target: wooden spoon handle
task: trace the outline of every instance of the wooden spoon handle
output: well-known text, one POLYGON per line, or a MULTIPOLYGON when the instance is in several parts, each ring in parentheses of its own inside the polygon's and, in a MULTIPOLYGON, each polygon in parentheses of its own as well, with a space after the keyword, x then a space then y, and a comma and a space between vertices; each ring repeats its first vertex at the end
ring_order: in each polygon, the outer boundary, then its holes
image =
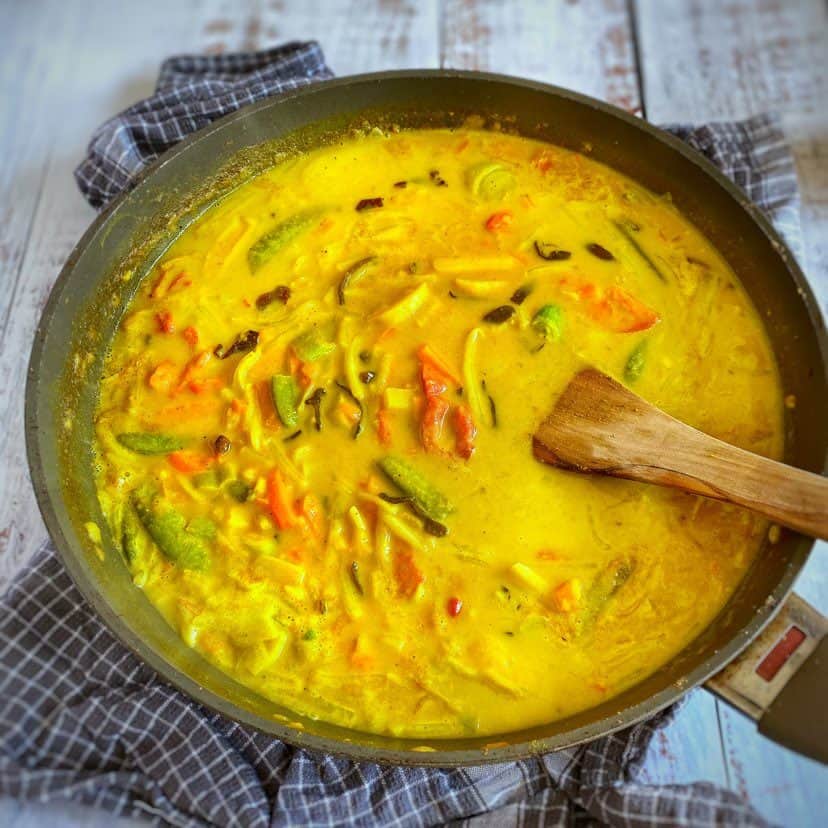
POLYGON ((567 388, 552 413, 537 430, 533 445, 536 458, 551 464, 580 471, 597 473, 670 487, 734 503, 759 513, 779 523, 812 536, 828 540, 828 479, 763 457, 720 441, 672 418, 600 372, 589 370, 580 373, 567 388))

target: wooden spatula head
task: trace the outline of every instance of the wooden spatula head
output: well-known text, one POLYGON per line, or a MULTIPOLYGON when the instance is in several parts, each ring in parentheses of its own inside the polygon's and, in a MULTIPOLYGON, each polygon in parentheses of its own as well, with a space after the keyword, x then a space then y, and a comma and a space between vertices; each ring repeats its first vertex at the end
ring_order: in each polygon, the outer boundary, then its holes
POLYGON ((536 458, 548 464, 575 471, 598 473, 676 488, 730 502, 753 510, 794 529, 822 538, 828 537, 828 479, 782 464, 725 443, 676 420, 600 371, 588 369, 577 374, 561 395, 551 413, 539 427, 533 438, 533 450, 536 458))

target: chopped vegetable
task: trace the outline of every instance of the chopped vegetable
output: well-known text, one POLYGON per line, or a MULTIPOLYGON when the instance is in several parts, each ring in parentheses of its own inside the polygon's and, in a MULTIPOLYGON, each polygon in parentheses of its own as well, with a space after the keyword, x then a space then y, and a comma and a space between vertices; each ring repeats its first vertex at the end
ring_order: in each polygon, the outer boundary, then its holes
POLYGON ((180 390, 187 386, 193 381, 198 379, 201 373, 212 358, 212 354, 208 351, 203 351, 192 358, 187 364, 181 376, 178 388, 180 390))
POLYGON ((132 432, 117 435, 118 442, 126 448, 136 453, 146 455, 157 455, 166 454, 183 449, 184 441, 177 437, 160 433, 132 432))
POLYGON ((314 493, 309 492, 302 498, 300 511, 314 535, 320 540, 325 533, 325 516, 323 506, 319 498, 314 493))
POLYGON ((580 294, 587 303, 587 310, 590 317, 605 329, 620 333, 628 333, 646 330, 660 321, 660 317, 655 311, 621 288, 612 285, 601 293, 594 285, 581 287, 580 294))
POLYGON ((532 326, 535 331, 545 338, 555 341, 559 341, 562 337, 563 319, 563 314, 562 309, 557 305, 549 304, 541 307, 535 314, 532 321, 532 326))
POLYGON ((345 291, 349 285, 363 277, 370 267, 376 260, 376 256, 368 256, 358 261, 349 267, 345 272, 337 287, 337 294, 339 305, 345 305, 345 291))
POLYGON ((647 349, 647 340, 645 338, 632 350, 625 364, 624 371, 624 379, 628 382, 635 382, 641 375, 645 366, 647 349))
POLYGON ((501 324, 509 320, 514 315, 515 311, 514 307, 511 305, 502 305, 490 311, 483 316, 483 321, 492 324, 501 324))
POLYGON ((579 616, 575 619, 577 631, 581 634, 586 633, 604 611, 611 600, 628 581, 635 568, 635 560, 629 560, 615 559, 596 576, 588 591, 580 609, 579 616))
POLYGON ((565 581, 558 585, 554 590, 552 594, 552 600, 555 607, 559 612, 568 613, 574 612, 579 608, 583 590, 581 583, 576 577, 565 581))
POLYGON ((325 389, 321 388, 317 388, 308 398, 305 402, 305 404, 313 408, 314 414, 314 422, 316 431, 321 431, 321 402, 326 393, 325 389))
POLYGON ((402 298, 401 300, 379 315, 383 321, 392 326, 397 326, 414 316, 427 300, 431 294, 427 283, 422 283, 415 289, 402 298))
POLYGON ((132 504, 139 520, 159 549, 169 560, 184 569, 205 570, 209 565, 210 554, 204 539, 197 534, 187 531, 185 518, 178 512, 158 498, 143 498, 135 494, 132 499, 132 504))
POLYGON ((288 244, 310 228, 318 219, 320 215, 320 210, 310 210, 292 216, 258 239, 251 247, 248 252, 248 261, 251 273, 255 273, 269 261, 288 244))
POLYGON ((470 168, 466 173, 466 182, 474 195, 486 200, 501 199, 516 187, 516 179, 513 173, 503 165, 495 162, 484 162, 470 168))
POLYGON ((599 259, 607 261, 614 260, 614 255, 608 250, 602 246, 596 243, 590 243, 586 245, 586 250, 599 259))
POLYGON ((390 387, 385 389, 383 396, 384 405, 387 409, 398 410, 409 410, 414 400, 414 392, 408 388, 398 388, 390 387))
POLYGON ((216 455, 222 455, 228 453, 231 448, 231 441, 223 434, 217 437, 214 442, 214 450, 216 455))
POLYGON ((391 417, 388 409, 382 406, 377 413, 377 428, 379 441, 384 446, 390 446, 392 441, 391 417))
POLYGON ((358 414, 354 428, 353 437, 355 439, 359 437, 363 429, 363 422, 364 408, 362 403, 354 394, 348 386, 338 381, 334 382, 340 390, 353 402, 357 409, 358 414))
POLYGON ((305 568, 271 555, 263 554, 256 559, 253 568, 258 576, 283 584, 297 586, 303 584, 305 577, 305 568))
POLYGON ((289 428, 294 428, 298 422, 297 400, 299 396, 298 384, 292 375, 274 375, 271 380, 271 393, 275 409, 283 425, 289 428))
POLYGON ((427 398, 438 396, 446 391, 450 380, 437 366, 430 362, 422 362, 420 368, 420 374, 423 391, 427 398))
POLYGON ((171 334, 175 332, 175 324, 171 312, 167 311, 162 311, 157 314, 156 317, 160 331, 166 334, 171 334))
POLYGON ((196 347, 199 339, 197 330, 192 326, 188 326, 182 331, 182 335, 187 343, 192 347, 196 347))
POLYGON ((430 345, 424 344, 417 349, 417 356, 422 365, 430 365, 438 371, 446 378, 456 384, 460 385, 460 380, 456 372, 443 357, 438 354, 430 345))
POLYGON ((422 475, 405 461, 400 458, 392 456, 388 456, 379 461, 379 467, 398 488, 411 497, 414 503, 429 517, 435 520, 443 520, 452 512, 452 508, 448 500, 422 475))
POLYGON ((420 433, 423 446, 427 452, 440 452, 440 447, 439 443, 443 428, 444 422, 449 410, 449 404, 439 395, 427 396, 426 405, 422 416, 420 433))
POLYGON ((127 562, 131 564, 135 562, 143 547, 141 534, 143 531, 142 525, 134 509, 127 506, 124 510, 122 525, 121 542, 122 549, 127 562))
POLYGON ((485 223, 485 228, 490 232, 498 232, 507 228, 513 223, 514 217, 510 210, 496 212, 489 216, 485 223))
POLYGON ((268 476, 266 485, 267 501, 270 512, 278 527, 283 530, 290 528, 296 524, 298 519, 293 507, 287 482, 278 469, 274 469, 268 476))
POLYGON ((453 618, 458 616, 462 610, 463 604, 459 598, 455 597, 450 597, 447 603, 447 612, 449 616, 453 618))
POLYGON ((255 301, 256 309, 263 310, 276 301, 286 304, 290 298, 291 294, 291 290, 288 286, 280 285, 271 290, 258 296, 255 301))
POLYGON ((149 376, 148 381, 148 385, 154 390, 161 392, 169 392, 176 384, 179 374, 179 369, 171 360, 164 360, 158 364, 149 376))
POLYGON ((168 460, 175 469, 186 474, 192 474, 206 470, 214 461, 214 456, 206 455, 193 451, 180 450, 172 452, 168 456, 168 460))
POLYGON ((475 448, 474 443, 477 433, 470 408, 466 404, 461 404, 454 407, 453 417, 453 421, 456 437, 456 450, 458 455, 464 459, 468 459, 473 455, 475 448))
POLYGON ((416 516, 422 520, 424 531, 432 535, 439 537, 443 537, 448 534, 448 528, 444 525, 434 520, 426 515, 410 495, 395 496, 382 492, 379 495, 380 499, 391 504, 406 504, 416 516))
POLYGON ((252 351, 257 347, 259 339, 259 332, 254 330, 249 330, 239 335, 230 347, 226 349, 220 343, 214 350, 214 355, 221 359, 226 359, 232 355, 239 353, 244 353, 252 351))
POLYGON ((562 261, 571 258, 571 252, 560 248, 550 242, 545 242, 538 240, 534 240, 534 249, 539 257, 547 261, 562 261))
POLYGON ((464 387, 475 422, 491 425, 490 411, 484 402, 481 392, 481 385, 477 375, 476 362, 477 349, 482 332, 480 328, 473 328, 467 338, 464 352, 463 365, 464 387))
POLYGON ((393 564, 394 574, 400 596, 407 599, 413 598, 424 579, 424 575, 415 564, 412 552, 408 549, 395 553, 393 564))
POLYGON ((453 281, 458 294, 471 297, 483 298, 504 293, 509 283, 503 280, 458 278, 453 281))
POLYGON ((514 564, 510 567, 510 571, 516 581, 526 588, 539 593, 544 593, 548 590, 548 585, 547 581, 528 565, 519 562, 514 564))
POLYGON ((316 329, 311 329, 293 340, 292 345, 296 354, 302 361, 309 362, 314 362, 335 351, 337 346, 334 342, 322 339, 320 334, 316 329))

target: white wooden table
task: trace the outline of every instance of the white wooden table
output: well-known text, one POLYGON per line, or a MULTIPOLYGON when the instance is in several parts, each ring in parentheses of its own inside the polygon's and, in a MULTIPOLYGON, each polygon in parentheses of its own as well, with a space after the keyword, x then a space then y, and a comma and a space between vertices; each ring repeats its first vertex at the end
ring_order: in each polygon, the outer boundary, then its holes
MULTIPOLYGON (((770 108, 781 112, 796 156, 803 196, 802 216, 806 247, 804 266, 825 310, 828 305, 828 23, 825 0, 527 0, 513 3, 482 0, 199 0, 67 3, 63 0, 0 0, 0 399, 0 591, 46 536, 33 499, 24 455, 22 397, 30 341, 48 292, 67 254, 94 216, 75 188, 72 173, 96 124, 151 91, 160 61, 172 53, 260 48, 290 39, 319 39, 337 75, 384 69, 439 66, 489 70, 543 80, 610 101, 657 122, 737 118, 770 108)), ((646 763, 647 778, 666 783, 705 779, 737 789, 771 820, 790 826, 827 824, 828 770, 763 740, 748 722, 703 692, 697 692, 674 724, 658 736, 646 763)), ((0 826, 113 825, 111 817, 61 805, 26 805, 0 800, 0 826)), ((828 548, 821 543, 797 586, 822 612, 828 612, 828 548)))

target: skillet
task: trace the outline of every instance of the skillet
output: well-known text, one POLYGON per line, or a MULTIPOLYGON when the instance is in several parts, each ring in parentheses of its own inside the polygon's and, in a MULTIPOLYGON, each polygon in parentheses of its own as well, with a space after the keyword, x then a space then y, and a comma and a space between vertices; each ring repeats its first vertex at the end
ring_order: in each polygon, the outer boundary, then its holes
POLYGON ((175 236, 218 198, 255 173, 285 157, 367 126, 419 127, 460 125, 471 115, 487 127, 505 129, 583 152, 631 177, 655 192, 670 193, 677 207, 712 241, 738 275, 765 321, 780 369, 785 394, 795 394, 797 407, 786 411, 786 462, 814 472, 824 471, 828 446, 828 388, 826 334, 817 303, 792 255, 756 207, 707 161, 673 137, 609 105, 563 89, 529 81, 482 73, 416 70, 340 78, 250 105, 186 138, 145 171, 133 191, 121 196, 99 215, 69 257, 55 285, 37 329, 28 372, 25 421, 28 458, 37 499, 51 537, 80 591, 117 638, 172 684, 211 709, 295 745, 363 760, 406 765, 457 766, 509 760, 559 749, 602 736, 654 714, 702 682, 760 722, 761 731, 801 752, 828 762, 828 721, 822 705, 828 682, 827 620, 790 590, 814 542, 791 531, 764 548, 725 609, 693 643, 650 677, 601 705, 547 725, 501 735, 450 740, 409 740, 363 733, 298 716, 235 682, 185 645, 132 583, 121 555, 105 528, 99 547, 83 527, 89 520, 105 527, 95 493, 92 447, 96 389, 108 343, 138 282, 175 236))

